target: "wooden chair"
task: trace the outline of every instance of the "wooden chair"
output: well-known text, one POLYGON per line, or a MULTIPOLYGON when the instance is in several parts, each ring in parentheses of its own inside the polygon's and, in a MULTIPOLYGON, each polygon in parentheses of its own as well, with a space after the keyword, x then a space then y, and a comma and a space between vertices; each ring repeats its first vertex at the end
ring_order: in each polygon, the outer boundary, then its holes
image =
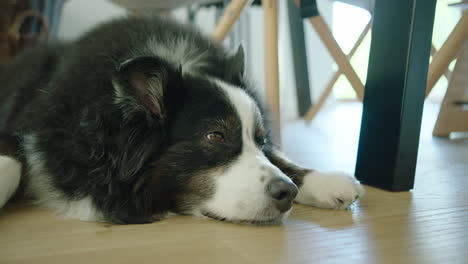
MULTIPOLYGON (((328 50, 333 51, 334 49, 337 56, 336 60, 342 61, 342 66, 336 71, 319 97, 317 101, 313 104, 304 117, 304 120, 308 123, 312 122, 313 119, 320 110, 331 93, 338 78, 343 74, 347 77, 355 91, 358 98, 361 102, 363 100, 364 88, 360 80, 355 73, 350 63, 351 59, 354 55, 371 29, 372 21, 369 21, 359 36, 349 53, 348 53, 344 59, 340 53, 344 54, 339 47, 338 44, 331 44, 336 48, 328 50), (344 73, 342 69, 348 70, 347 74, 344 73), (354 79, 354 83, 350 81, 354 79)), ((354 1, 344 0, 338 0, 338 1, 347 3, 364 9, 372 13, 374 5, 374 0, 358 0, 354 1)), ((310 18, 315 20, 318 18, 310 18)), ((332 37, 331 33, 328 34, 332 37)), ((317 28, 315 29, 319 32, 317 28)))
POLYGON ((468 132, 468 110, 465 108, 468 104, 468 77, 466 74, 468 70, 468 1, 465 1, 455 4, 465 10, 463 15, 441 48, 439 52, 437 52, 429 69, 429 75, 426 93, 428 95, 434 85, 445 71, 449 84, 447 88, 433 132, 433 136, 447 137, 453 132, 468 132), (457 61, 453 73, 447 73, 447 68, 451 61, 457 57, 457 61))
MULTIPOLYGON (((317 100, 313 105, 308 111, 304 117, 304 118, 309 124, 313 119, 320 110, 326 100, 329 96, 333 89, 335 84, 343 72, 339 68, 333 75, 329 81, 326 87, 321 94, 317 100)), ((350 51, 345 57, 350 61, 362 43, 366 36, 369 32, 371 28, 371 22, 370 20, 361 33, 350 51)))
MULTIPOLYGON (((464 14, 440 49, 438 51, 432 44, 431 51, 431 55, 433 56, 433 60, 429 68, 428 78, 426 92, 426 97, 430 94, 431 90, 443 74, 449 81, 450 79, 451 73, 447 66, 455 59, 468 35, 468 11, 464 14)), ((336 81, 342 73, 338 70, 333 76, 315 104, 310 109, 307 113, 304 118, 309 124, 319 111, 331 92, 336 81)), ((348 55, 349 60, 353 56, 359 46, 367 33, 371 29, 371 21, 364 29, 348 55)), ((373 1, 364 1, 366 0, 357 1, 337 0, 339 1, 346 2, 367 9, 372 13, 373 1)), ((464 0, 460 5, 468 6, 468 1, 464 0)))
MULTIPOLYGON (((332 79, 324 92, 320 97, 318 105, 311 108, 306 116, 312 119, 319 109, 331 91, 340 74, 344 74, 350 82, 360 100, 363 98, 364 86, 351 65, 349 59, 355 52, 369 30, 370 24, 368 25, 359 39, 357 45, 349 55, 345 55, 333 36, 329 28, 323 18, 319 14, 315 0, 295 0, 296 5, 301 8, 303 17, 308 19, 314 28, 339 67, 339 72, 332 79)), ((278 33, 277 22, 278 4, 278 0, 262 0, 262 5, 264 9, 264 19, 265 59, 265 69, 266 91, 267 102, 273 114, 276 134, 280 140, 280 98, 279 89, 278 46, 277 41, 278 33)), ((247 1, 239 0, 233 0, 229 5, 215 31, 214 38, 220 40, 224 38, 237 17, 245 6, 247 1), (224 17, 227 21, 222 21, 224 17)))
POLYGON ((440 78, 446 71, 449 65, 456 57, 459 52, 463 46, 468 36, 468 12, 465 12, 444 43, 434 56, 429 68, 428 78, 426 92, 426 96, 428 96, 432 90, 434 86, 440 78))
POLYGON ((437 121, 433 130, 433 136, 448 137, 451 132, 468 132, 468 111, 463 108, 468 105, 468 75, 467 77, 468 69, 468 41, 465 41, 462 49, 459 55, 445 95, 441 106, 437 121))
POLYGON ((304 6, 303 13, 303 17, 307 18, 311 24, 318 34, 321 40, 335 61, 338 67, 340 72, 347 78, 356 93, 357 97, 362 101, 364 94, 364 86, 362 82, 351 65, 349 60, 333 36, 331 31, 323 18, 320 14, 318 10, 317 5, 315 0, 303 0, 301 1, 296 1, 302 6, 300 7, 304 6))

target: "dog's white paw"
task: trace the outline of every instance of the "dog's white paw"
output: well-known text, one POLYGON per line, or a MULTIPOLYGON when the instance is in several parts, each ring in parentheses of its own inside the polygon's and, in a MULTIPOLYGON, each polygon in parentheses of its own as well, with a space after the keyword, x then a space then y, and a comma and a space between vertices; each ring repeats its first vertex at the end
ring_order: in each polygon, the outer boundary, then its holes
POLYGON ((17 161, 12 158, 5 156, 0 155, 0 209, 2 208, 15 192, 19 186, 21 174, 21 164, 17 161))
POLYGON ((323 208, 335 209, 340 210, 348 208, 351 204, 364 195, 364 189, 360 183, 353 177, 345 173, 339 172, 325 172, 313 171, 304 177, 302 186, 300 186, 298 194, 295 201, 299 203, 313 206, 323 208))

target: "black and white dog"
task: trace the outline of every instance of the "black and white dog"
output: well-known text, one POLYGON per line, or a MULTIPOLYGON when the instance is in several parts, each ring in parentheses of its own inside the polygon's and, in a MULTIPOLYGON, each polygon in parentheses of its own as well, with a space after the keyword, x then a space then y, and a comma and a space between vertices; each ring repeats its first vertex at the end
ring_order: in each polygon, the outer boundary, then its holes
POLYGON ((23 197, 71 217, 87 221, 106 221, 119 224, 132 223, 147 223, 162 219, 170 213, 200 216, 239 223, 264 224, 278 223, 290 211, 293 201, 322 208, 345 209, 363 194, 363 188, 354 178, 342 173, 324 173, 299 167, 287 159, 276 149, 269 133, 265 113, 254 90, 244 77, 244 57, 242 47, 233 55, 195 30, 173 22, 154 17, 131 17, 120 19, 101 25, 74 42, 42 46, 24 53, 9 64, 0 68, 0 209, 11 197, 23 197))

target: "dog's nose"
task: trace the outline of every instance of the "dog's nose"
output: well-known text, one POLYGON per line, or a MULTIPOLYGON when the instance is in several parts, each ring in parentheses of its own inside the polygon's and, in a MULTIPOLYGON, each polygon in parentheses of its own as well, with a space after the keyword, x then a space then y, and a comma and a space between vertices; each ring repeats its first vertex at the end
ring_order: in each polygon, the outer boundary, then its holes
POLYGON ((277 208, 280 212, 284 212, 288 210, 292 207, 292 201, 296 196, 298 192, 297 186, 293 183, 282 178, 275 178, 269 182, 266 189, 267 193, 273 200, 277 208))

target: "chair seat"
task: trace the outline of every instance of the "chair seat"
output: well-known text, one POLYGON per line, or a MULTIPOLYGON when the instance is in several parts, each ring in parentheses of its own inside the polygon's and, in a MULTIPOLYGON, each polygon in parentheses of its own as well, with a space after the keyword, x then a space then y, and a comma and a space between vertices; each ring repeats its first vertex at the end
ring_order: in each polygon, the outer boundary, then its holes
POLYGON ((195 4, 200 4, 215 3, 222 2, 222 0, 110 0, 113 2, 127 9, 132 10, 150 9, 157 10, 166 10, 175 8, 186 5, 195 4))
POLYGON ((468 10, 468 0, 464 0, 462 1, 448 4, 449 6, 461 8, 459 9, 463 10, 468 10))

